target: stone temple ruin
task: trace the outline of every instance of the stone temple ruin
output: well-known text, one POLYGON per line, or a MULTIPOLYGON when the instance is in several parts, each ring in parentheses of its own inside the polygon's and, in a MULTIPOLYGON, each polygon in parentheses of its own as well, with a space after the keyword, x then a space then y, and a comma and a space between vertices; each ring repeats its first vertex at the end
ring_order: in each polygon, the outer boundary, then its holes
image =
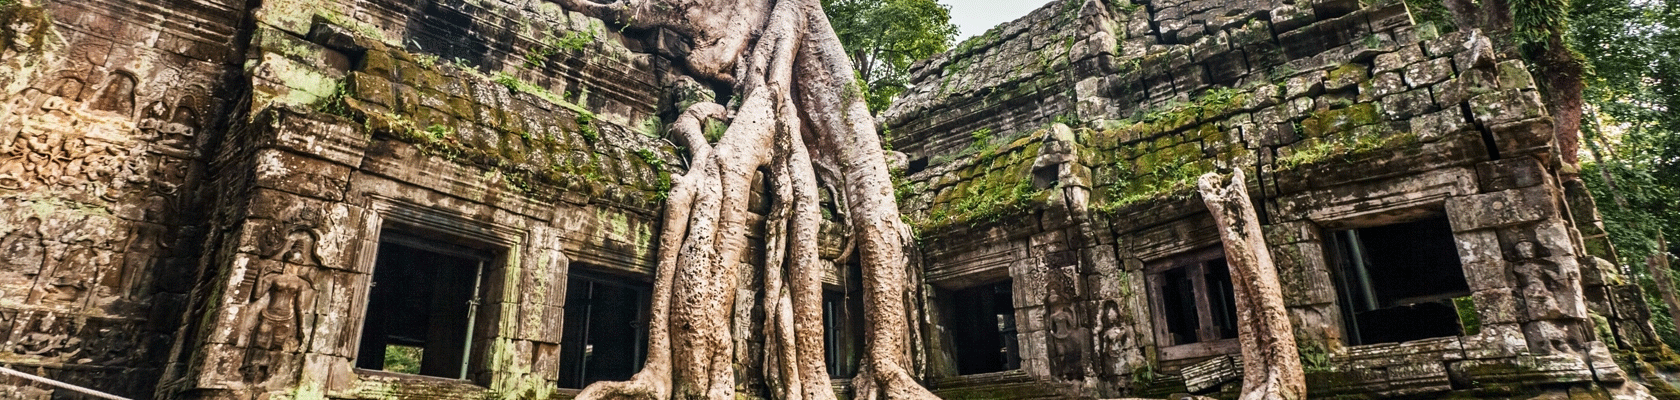
MULTIPOLYGON (((98 0, 7 7, 0 79, 0 365, 127 397, 167 399, 565 399, 590 382, 625 379, 640 366, 662 195, 685 162, 662 135, 677 102, 698 91, 673 64, 689 47, 672 31, 623 31, 541 0, 98 0)), ((880 117, 901 166, 900 205, 920 237, 912 358, 922 383, 950 399, 1169 397, 1184 393, 1233 399, 1241 377, 1230 278, 1211 218, 1190 186, 1202 172, 1242 169, 1260 211, 1313 398, 1680 398, 1664 377, 1680 369, 1679 359, 1654 334, 1645 297, 1620 268, 1582 183, 1564 178, 1545 109, 1524 64, 1500 56, 1478 31, 1447 31, 1415 22, 1401 1, 1058 0, 914 67, 914 87, 880 117)), ((843 264, 838 240, 824 240, 827 357, 837 392, 847 394, 863 343, 856 267, 843 264)), ((0 377, 5 399, 78 398, 69 391, 0 377)), ((760 337, 739 336, 743 395, 764 391, 752 370, 760 337)), ((737 325, 754 325, 759 304, 737 304, 737 325)))

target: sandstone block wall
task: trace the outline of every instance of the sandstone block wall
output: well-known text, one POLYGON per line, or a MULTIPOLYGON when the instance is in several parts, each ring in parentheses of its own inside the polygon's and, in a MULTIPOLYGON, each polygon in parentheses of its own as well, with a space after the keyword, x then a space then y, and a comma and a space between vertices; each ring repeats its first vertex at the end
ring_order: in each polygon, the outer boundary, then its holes
MULTIPOLYGON (((5 42, 0 47, 0 208, 0 349, 0 358, 11 367, 128 396, 147 397, 162 374, 197 275, 206 215, 205 162, 218 139, 214 132, 227 123, 229 89, 223 77, 239 63, 243 2, 201 1, 162 4, 146 1, 104 1, 100 2, 49 2, 37 7, 10 7, 3 12, 5 42)), ((45 398, 53 393, 40 387, 12 386, 3 389, 12 398, 45 398)))
MULTIPOLYGON (((666 31, 622 31, 540 0, 437 1, 139 1, 56 1, 7 9, 0 69, 0 281, 0 361, 24 370, 134 398, 567 398, 576 391, 559 387, 568 283, 574 274, 649 281, 663 193, 685 160, 660 134, 675 108, 701 90, 670 62, 686 53, 685 39, 666 31), (380 242, 392 230, 488 253, 464 380, 439 380, 353 368, 380 242)), ((1491 396, 1541 384, 1616 390, 1631 378, 1614 359, 1662 359, 1668 351, 1654 339, 1641 295, 1614 269, 1590 204, 1566 204, 1561 194, 1581 188, 1557 180, 1548 119, 1523 64, 1495 57, 1484 37, 1413 25, 1402 2, 1063 1, 1053 3, 915 67, 916 85, 883 118, 895 148, 910 155, 909 174, 896 185, 904 211, 923 239, 915 363, 925 381, 949 398, 1075 398, 1184 392, 1229 393, 1241 367, 1228 340, 1186 347, 1163 345, 1154 296, 1159 268, 1218 245, 1211 224, 1188 184, 1199 173, 1243 167, 1263 209, 1291 314, 1310 360, 1313 395, 1438 396, 1450 391, 1491 396), (1348 345, 1328 253, 1334 231, 1445 216, 1471 292, 1475 333, 1403 343, 1348 345), (1010 279, 1021 368, 984 375, 957 376, 949 318, 953 291, 1010 279)), ((744 376, 759 358, 756 268, 742 268, 735 324, 744 376)), ((10 398, 57 398, 65 393, 18 381, 0 381, 10 398)), ((826 262, 840 258, 839 227, 827 223, 821 249, 826 262)), ((853 281, 837 266, 824 280, 843 300, 853 281)), ((764 383, 744 378, 741 390, 756 393, 764 383)), ((769 208, 763 192, 753 198, 754 213, 769 208)))
MULTIPOLYGON (((1233 391, 1241 367, 1234 341, 1166 344, 1157 271, 1219 244, 1213 224, 1191 186, 1200 174, 1243 168, 1262 215, 1315 396, 1350 394, 1400 396, 1507 392, 1530 381, 1621 386, 1622 368, 1595 354, 1649 352, 1648 322, 1626 326, 1630 338, 1592 333, 1592 318, 1639 314, 1614 307, 1613 292, 1633 287, 1595 277, 1615 270, 1583 250, 1566 206, 1551 138, 1551 123, 1523 63, 1499 58, 1480 32, 1437 33, 1434 26, 1415 26, 1403 2, 1284 4, 1205 2, 1067 2, 1052 4, 920 65, 915 86, 885 117, 896 148, 917 161, 900 185, 901 205, 923 239, 927 281, 935 288, 927 307, 938 313, 940 293, 1010 279, 1022 361, 1020 372, 959 377, 951 364, 928 366, 948 397, 983 398, 983 387, 1006 389, 1023 381, 1103 396, 1233 391), (1458 336, 1399 343, 1350 345, 1329 236, 1339 230, 1373 227, 1445 216, 1471 291, 1475 327, 1458 336), (1046 50, 1057 56, 1037 70, 1010 67, 1046 50), (1060 90, 1022 90, 1026 82, 1043 82, 1060 90), (1068 313, 1078 317, 1070 326, 1052 316, 1068 313), (1056 110, 1022 118, 1022 110, 1056 110)), ((956 346, 947 327, 936 323, 928 347, 936 354, 956 346)))

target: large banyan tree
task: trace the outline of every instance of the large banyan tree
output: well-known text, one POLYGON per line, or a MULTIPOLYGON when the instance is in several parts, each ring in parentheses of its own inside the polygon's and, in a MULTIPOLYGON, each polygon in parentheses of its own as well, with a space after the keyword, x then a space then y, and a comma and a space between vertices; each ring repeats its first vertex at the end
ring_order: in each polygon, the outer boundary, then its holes
POLYGON ((888 169, 873 121, 854 79, 852 66, 817 0, 559 0, 563 7, 635 29, 665 28, 691 38, 691 49, 683 64, 689 73, 717 87, 730 87, 734 98, 729 107, 708 101, 686 106, 672 127, 672 134, 688 148, 693 161, 687 173, 673 180, 660 234, 647 359, 642 370, 626 382, 600 382, 585 389, 578 399, 731 399, 736 396, 734 346, 730 322, 737 292, 735 275, 749 246, 748 203, 756 171, 767 170, 773 198, 765 229, 764 300, 765 378, 775 399, 834 399, 824 363, 820 281, 822 269, 818 256, 819 174, 842 205, 847 247, 855 249, 863 277, 866 333, 862 367, 853 381, 859 399, 935 399, 907 371, 909 325, 906 303, 908 229, 899 217, 888 169), (728 127, 717 141, 709 143, 702 130, 708 119, 726 120, 728 127))

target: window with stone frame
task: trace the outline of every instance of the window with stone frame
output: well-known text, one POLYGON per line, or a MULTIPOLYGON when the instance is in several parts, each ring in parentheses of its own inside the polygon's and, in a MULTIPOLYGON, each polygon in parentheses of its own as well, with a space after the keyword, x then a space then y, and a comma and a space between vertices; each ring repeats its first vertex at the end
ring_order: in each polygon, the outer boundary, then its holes
POLYGON ((1416 221, 1373 227, 1332 231, 1327 235, 1329 256, 1337 281, 1339 301, 1343 309, 1347 342, 1351 345, 1398 342, 1437 337, 1457 336, 1463 334, 1454 299, 1470 293, 1448 220, 1443 216, 1416 221))
POLYGON ((858 263, 858 257, 853 256, 844 269, 837 271, 837 285, 825 285, 822 300, 823 309, 825 366, 831 378, 842 379, 854 377, 861 359, 864 333, 861 276, 861 267, 858 263))
POLYGON ((433 239, 407 235, 388 229, 381 234, 357 353, 356 368, 455 379, 467 379, 469 371, 468 361, 474 352, 472 334, 481 304, 483 271, 494 255, 489 251, 433 239))
POLYGON ((643 281, 604 274, 589 273, 586 266, 573 265, 568 278, 565 307, 564 326, 562 335, 559 386, 566 388, 581 388, 598 381, 626 381, 641 368, 646 356, 647 326, 651 296, 651 285, 643 281))
POLYGON ((950 317, 954 351, 959 374, 964 375, 1014 370, 1021 368, 1011 281, 1005 281, 980 285, 951 292, 948 310, 950 317))
POLYGON ((1231 276, 1222 248, 1215 246, 1150 263, 1146 268, 1156 338, 1161 347, 1161 357, 1165 359, 1181 359, 1236 352, 1235 340, 1237 336, 1236 310, 1231 276))

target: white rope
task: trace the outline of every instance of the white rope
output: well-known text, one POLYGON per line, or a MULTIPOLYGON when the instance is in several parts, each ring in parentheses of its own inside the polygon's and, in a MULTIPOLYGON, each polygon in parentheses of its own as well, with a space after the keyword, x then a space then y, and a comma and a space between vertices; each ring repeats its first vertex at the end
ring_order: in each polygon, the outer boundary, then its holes
POLYGON ((30 374, 5 367, 0 367, 0 374, 10 375, 42 383, 80 393, 109 400, 131 400, 125 398, 55 380, 30 374))

